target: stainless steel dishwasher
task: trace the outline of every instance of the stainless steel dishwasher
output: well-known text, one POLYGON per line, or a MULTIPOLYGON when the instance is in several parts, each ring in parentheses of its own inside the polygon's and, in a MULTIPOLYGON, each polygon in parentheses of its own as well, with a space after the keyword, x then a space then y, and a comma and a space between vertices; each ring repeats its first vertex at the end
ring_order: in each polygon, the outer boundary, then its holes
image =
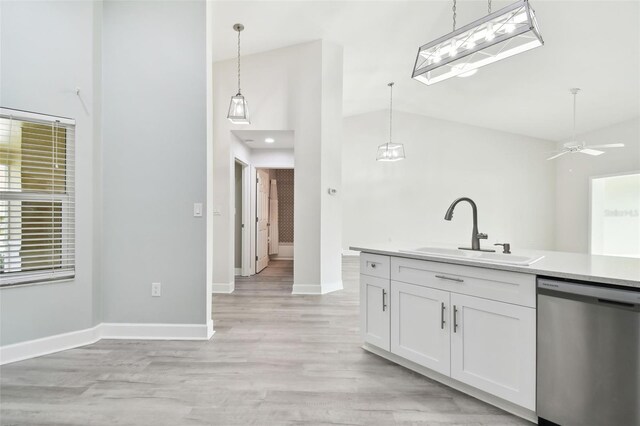
POLYGON ((640 426, 640 288, 626 290, 572 282, 538 278, 537 335, 537 412, 540 424, 580 425, 640 426))

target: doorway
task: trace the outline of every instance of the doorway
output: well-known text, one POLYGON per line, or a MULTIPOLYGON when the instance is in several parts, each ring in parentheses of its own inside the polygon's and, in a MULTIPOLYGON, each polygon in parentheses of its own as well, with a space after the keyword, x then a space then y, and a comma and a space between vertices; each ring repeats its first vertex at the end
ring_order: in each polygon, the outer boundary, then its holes
POLYGON ((262 168, 256 170, 256 254, 256 262, 255 269, 256 273, 260 273, 270 266, 280 268, 293 269, 294 192, 294 170, 281 168, 277 169, 271 169, 262 168))

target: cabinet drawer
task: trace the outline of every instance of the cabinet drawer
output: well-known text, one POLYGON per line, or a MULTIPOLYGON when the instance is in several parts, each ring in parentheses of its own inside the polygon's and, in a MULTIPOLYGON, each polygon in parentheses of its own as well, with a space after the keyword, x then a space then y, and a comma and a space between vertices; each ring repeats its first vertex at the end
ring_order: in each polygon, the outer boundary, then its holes
POLYGON ((535 275, 507 271, 495 270, 485 268, 393 257, 391 261, 391 279, 397 281, 420 285, 452 292, 463 294, 530 307, 536 307, 536 294, 535 275))
POLYGON ((389 279, 390 275, 390 260, 389 256, 378 255, 367 253, 361 253, 360 258, 360 273, 365 275, 389 279))

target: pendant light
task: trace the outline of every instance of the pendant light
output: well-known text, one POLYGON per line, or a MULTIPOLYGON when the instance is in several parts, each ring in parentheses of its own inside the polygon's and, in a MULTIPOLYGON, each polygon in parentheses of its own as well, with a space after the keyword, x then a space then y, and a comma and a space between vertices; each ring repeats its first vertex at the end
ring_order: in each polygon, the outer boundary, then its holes
POLYGON ((393 87, 394 83, 391 82, 387 84, 390 88, 390 123, 389 130, 390 134, 389 138, 389 142, 383 144, 378 147, 376 161, 397 161, 405 159, 405 155, 404 148, 403 144, 395 143, 392 142, 392 111, 393 87))
POLYGON ((453 0, 453 31, 446 35, 424 45, 419 48, 412 76, 416 80, 429 85, 457 76, 466 77, 475 73, 477 69, 489 64, 543 45, 544 43, 539 30, 534 11, 527 0, 520 0, 495 12, 491 13, 491 0, 488 0, 488 15, 456 30, 456 0, 453 0))
POLYGON ((237 65, 238 87, 238 91, 236 95, 231 97, 231 100, 227 117, 229 121, 235 124, 250 124, 248 108, 248 104, 244 97, 241 93, 240 82, 240 34, 244 29, 244 25, 238 23, 233 26, 233 28, 238 34, 238 48, 237 65))

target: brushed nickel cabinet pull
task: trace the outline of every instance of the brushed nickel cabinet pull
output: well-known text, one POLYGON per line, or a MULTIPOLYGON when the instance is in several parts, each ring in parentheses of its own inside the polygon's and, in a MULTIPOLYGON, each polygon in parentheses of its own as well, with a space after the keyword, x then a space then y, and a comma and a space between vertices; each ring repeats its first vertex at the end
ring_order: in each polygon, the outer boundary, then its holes
POLYGON ((443 301, 441 304, 441 329, 444 329, 445 323, 445 305, 443 301))
POLYGON ((436 278, 453 281, 458 282, 464 282, 464 280, 459 278, 444 276, 446 275, 435 275, 436 278))
POLYGON ((454 333, 456 333, 458 325, 457 322, 457 313, 458 311, 456 306, 454 304, 453 309, 453 327, 454 333))
POLYGON ((386 303, 386 292, 383 288, 382 293, 382 308, 383 312, 386 311, 387 304, 386 303))

